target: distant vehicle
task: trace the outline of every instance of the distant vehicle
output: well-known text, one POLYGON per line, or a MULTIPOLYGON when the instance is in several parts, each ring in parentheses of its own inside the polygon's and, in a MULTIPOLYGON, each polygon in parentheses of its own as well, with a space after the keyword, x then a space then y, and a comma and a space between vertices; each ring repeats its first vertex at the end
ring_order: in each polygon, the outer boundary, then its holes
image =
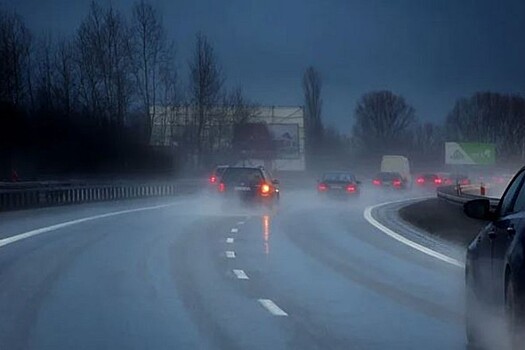
POLYGON ((422 188, 434 188, 442 184, 442 180, 437 173, 426 173, 417 176, 415 182, 416 186, 422 188))
POLYGON ((469 178, 465 175, 437 172, 439 173, 428 173, 422 174, 416 177, 415 183, 417 187, 434 188, 442 186, 456 185, 457 184, 464 185, 468 185, 471 183, 469 178))
POLYGON ((372 183, 375 187, 382 188, 403 189, 407 188, 407 182, 403 178, 401 174, 397 172, 380 172, 373 178, 372 183))
POLYGON ((458 185, 456 184, 463 185, 470 185, 471 181, 467 175, 452 173, 438 173, 439 177, 441 181, 440 185, 458 185))
POLYGON ((467 292, 466 307, 466 330, 469 343, 478 346, 483 336, 494 329, 493 323, 486 322, 485 315, 504 315, 511 335, 514 349, 523 349, 523 335, 525 331, 525 259, 523 254, 525 242, 525 169, 523 167, 512 180, 503 195, 495 212, 491 211, 489 199, 479 199, 467 202, 464 206, 465 213, 470 217, 489 221, 488 225, 481 231, 468 248, 466 263, 466 288, 467 292), (479 312, 486 309, 487 314, 479 312))
POLYGON ((217 186, 220 182, 220 180, 224 172, 228 166, 226 165, 222 165, 215 167, 215 168, 209 178, 209 183, 214 186, 217 186))
POLYGON ((391 155, 384 155, 382 158, 381 167, 380 171, 386 173, 398 173, 401 177, 401 178, 405 185, 410 185, 412 180, 411 176, 409 160, 405 156, 391 155))
POLYGON ((359 196, 360 192, 360 181, 356 180, 355 176, 351 173, 347 172, 328 172, 323 174, 317 185, 317 190, 319 194, 330 197, 335 198, 346 198, 355 197, 359 196))
POLYGON ((272 206, 278 202, 280 196, 279 183, 277 180, 273 179, 269 172, 262 167, 227 167, 222 176, 218 188, 218 192, 229 198, 237 198, 243 201, 262 204, 272 206))

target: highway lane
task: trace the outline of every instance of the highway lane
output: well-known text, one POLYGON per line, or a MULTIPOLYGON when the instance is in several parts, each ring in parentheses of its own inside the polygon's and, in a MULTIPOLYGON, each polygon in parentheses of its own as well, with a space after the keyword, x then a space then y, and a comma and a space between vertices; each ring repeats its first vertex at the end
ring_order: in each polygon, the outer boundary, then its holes
POLYGON ((222 204, 204 195, 167 199, 100 204, 0 214, 0 238, 65 221, 112 212, 168 204, 158 209, 130 212, 81 223, 38 235, 0 248, 0 348, 13 349, 195 349, 285 349, 289 348, 306 349, 465 349, 463 325, 463 271, 398 243, 368 224, 362 216, 365 206, 387 199, 373 196, 348 203, 319 201, 315 194, 305 191, 284 192, 280 208, 274 212, 222 204))

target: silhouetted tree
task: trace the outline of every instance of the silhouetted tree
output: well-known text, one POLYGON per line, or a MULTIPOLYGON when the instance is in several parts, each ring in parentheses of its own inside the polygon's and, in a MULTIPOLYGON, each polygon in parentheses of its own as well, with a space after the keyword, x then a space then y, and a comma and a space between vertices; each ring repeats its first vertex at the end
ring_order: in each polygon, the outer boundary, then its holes
POLYGON ((323 132, 323 125, 321 117, 322 109, 322 99, 321 95, 322 85, 322 80, 320 74, 314 67, 310 66, 305 70, 303 77, 303 87, 305 110, 305 121, 306 149, 307 155, 311 157, 316 153, 318 154, 322 146, 323 132))
POLYGON ((354 142, 364 151, 368 153, 375 153, 387 151, 398 151, 405 150, 410 144, 410 139, 409 130, 416 120, 415 111, 413 107, 407 104, 404 98, 389 91, 379 91, 364 94, 358 102, 355 111, 355 123, 353 129, 353 134, 354 142))
POLYGON ((446 119, 446 132, 448 141, 471 142, 483 142, 496 144, 496 148, 499 156, 505 158, 518 157, 525 160, 525 99, 518 95, 509 95, 490 92, 475 93, 471 98, 462 98, 457 101, 446 119))
POLYGON ((196 36, 195 46, 192 59, 189 64, 190 72, 190 87, 191 101, 196 114, 193 123, 194 133, 193 142, 198 157, 202 156, 203 148, 205 140, 204 135, 205 126, 210 122, 210 114, 215 106, 216 107, 221 97, 222 86, 224 81, 221 70, 213 48, 205 35, 199 32, 196 36))

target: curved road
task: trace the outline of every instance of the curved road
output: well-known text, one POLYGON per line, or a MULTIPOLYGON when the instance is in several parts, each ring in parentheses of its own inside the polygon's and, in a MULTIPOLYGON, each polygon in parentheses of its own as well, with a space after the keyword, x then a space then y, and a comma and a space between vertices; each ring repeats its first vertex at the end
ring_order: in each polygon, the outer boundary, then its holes
POLYGON ((278 210, 272 213, 236 206, 226 206, 204 195, 156 201, 148 200, 51 208, 0 214, 0 282, 0 349, 376 349, 465 349, 463 317, 463 271, 401 244, 371 226, 363 217, 364 207, 386 199, 364 197, 352 203, 319 202, 314 193, 296 191, 284 194, 278 210), (74 220, 73 224, 61 228, 53 225, 74 220), (9 236, 23 239, 5 240, 9 236))

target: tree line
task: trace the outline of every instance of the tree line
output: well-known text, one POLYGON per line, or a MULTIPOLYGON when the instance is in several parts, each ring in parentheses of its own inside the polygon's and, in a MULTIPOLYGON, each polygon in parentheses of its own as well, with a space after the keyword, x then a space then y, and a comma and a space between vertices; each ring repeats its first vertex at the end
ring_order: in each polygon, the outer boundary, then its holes
POLYGON ((307 154, 311 160, 310 165, 315 167, 319 160, 328 155, 334 156, 343 162, 353 159, 373 159, 385 154, 401 154, 423 162, 444 163, 444 142, 455 142, 495 143, 498 161, 502 163, 518 162, 522 163, 525 159, 525 99, 522 95, 491 92, 478 92, 467 98, 459 98, 452 107, 442 123, 419 120, 415 109, 402 96, 386 90, 366 93, 358 100, 353 115, 353 125, 349 137, 344 137, 340 132, 324 128, 321 116, 321 92, 322 82, 320 74, 315 68, 311 67, 304 72, 303 87, 305 103, 306 129, 306 137, 310 140, 307 154))
POLYGON ((251 111, 251 106, 239 87, 229 91, 225 86, 225 77, 213 48, 207 37, 201 33, 196 34, 194 52, 188 64, 188 88, 182 88, 176 67, 175 46, 168 36, 159 10, 145 0, 140 0, 133 5, 129 14, 93 1, 88 12, 72 36, 57 38, 47 34, 36 35, 29 30, 22 17, 15 12, 0 9, 0 121, 0 178, 6 178, 13 169, 25 169, 26 174, 96 173, 170 170, 174 165, 173 149, 162 153, 149 146, 159 106, 189 106, 193 114, 179 151, 198 155, 217 147, 217 130, 224 126, 226 115, 242 122, 251 111), (215 110, 217 106, 223 107, 220 113, 215 110))

